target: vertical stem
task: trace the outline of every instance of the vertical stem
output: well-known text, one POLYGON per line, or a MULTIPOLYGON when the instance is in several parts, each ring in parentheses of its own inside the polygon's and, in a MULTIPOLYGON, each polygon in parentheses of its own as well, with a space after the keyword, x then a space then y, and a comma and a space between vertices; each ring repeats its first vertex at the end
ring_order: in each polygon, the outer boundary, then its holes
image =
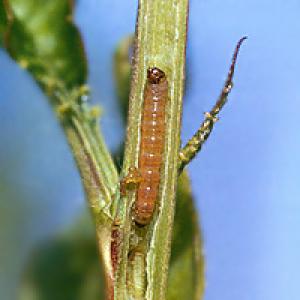
MULTIPOLYGON (((188 6, 188 0, 140 0, 139 5, 135 41, 134 62, 131 87, 127 133, 124 162, 122 173, 124 177, 127 173, 129 168, 133 166, 138 166, 141 125, 141 117, 143 106, 144 87, 146 79, 146 75, 148 67, 157 67, 165 72, 169 86, 166 119, 166 134, 163 157, 163 165, 161 169, 160 191, 157 201, 157 207, 151 223, 143 229, 143 241, 146 246, 142 249, 146 258, 145 271, 146 275, 145 300, 161 300, 165 298, 173 221, 178 170, 178 161, 180 141, 182 103, 185 75, 185 58, 188 6)), ((138 282, 137 274, 127 274, 136 268, 128 268, 128 256, 130 249, 130 236, 137 234, 137 230, 132 222, 131 215, 131 209, 135 196, 133 192, 121 201, 120 212, 121 227, 123 231, 123 241, 120 256, 120 260, 115 289, 117 299, 128 299, 126 277, 133 278, 138 282)))

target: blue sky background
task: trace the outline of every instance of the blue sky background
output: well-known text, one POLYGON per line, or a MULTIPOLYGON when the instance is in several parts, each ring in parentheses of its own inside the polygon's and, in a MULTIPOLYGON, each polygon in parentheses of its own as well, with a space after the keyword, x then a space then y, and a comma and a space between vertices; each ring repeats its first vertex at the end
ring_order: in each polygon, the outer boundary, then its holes
MULTIPOLYGON (((248 0, 241 1, 191 0, 187 53, 188 63, 188 83, 185 101, 182 136, 184 141, 194 133, 203 118, 203 113, 212 106, 220 91, 228 69, 233 49, 238 39, 245 34, 249 36, 241 51, 236 72, 235 85, 230 98, 212 135, 201 153, 189 167, 198 210, 200 214, 205 246, 207 285, 204 300, 299 300, 300 294, 299 278, 300 262, 300 194, 299 165, 300 141, 299 137, 300 81, 300 21, 300 1, 248 0)), ((31 248, 40 240, 45 238, 71 222, 85 207, 80 182, 65 140, 44 96, 27 73, 20 69, 1 49, 0 54, 0 167, 0 175, 3 181, 0 192, 7 183, 5 193, 9 199, 0 203, 1 216, 5 225, 0 230, 0 299, 15 300, 20 272, 31 248)), ((106 112, 102 120, 103 130, 111 150, 117 149, 123 134, 122 122, 118 111, 112 71, 112 52, 121 38, 134 31, 137 1, 103 0, 78 0, 76 18, 85 42, 90 68, 89 82, 92 88, 93 101, 100 103, 106 112)))

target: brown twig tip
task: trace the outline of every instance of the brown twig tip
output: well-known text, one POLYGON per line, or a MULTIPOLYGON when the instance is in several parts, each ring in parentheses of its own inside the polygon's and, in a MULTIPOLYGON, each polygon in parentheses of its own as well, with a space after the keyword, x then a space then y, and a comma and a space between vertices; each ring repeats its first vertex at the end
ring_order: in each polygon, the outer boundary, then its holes
POLYGON ((236 48, 236 52, 235 50, 236 54, 239 50, 243 42, 248 39, 248 36, 242 36, 244 37, 240 38, 238 42, 236 48))
POLYGON ((248 37, 244 35, 238 42, 235 48, 235 50, 233 54, 231 63, 228 74, 227 75, 224 86, 218 99, 215 105, 210 112, 211 116, 216 116, 220 111, 223 107, 227 101, 227 97, 229 94, 233 86, 233 79, 236 63, 240 48, 242 44, 248 37))
POLYGON ((240 49, 244 41, 248 39, 248 36, 245 36, 241 38, 240 39, 237 44, 235 50, 234 54, 233 55, 233 60, 232 58, 233 65, 235 63, 240 49))
POLYGON ((237 44, 232 58, 232 62, 230 68, 226 83, 230 85, 230 84, 232 81, 234 73, 236 63, 239 52, 242 45, 245 40, 248 39, 248 36, 242 36, 244 37, 240 38, 237 44))

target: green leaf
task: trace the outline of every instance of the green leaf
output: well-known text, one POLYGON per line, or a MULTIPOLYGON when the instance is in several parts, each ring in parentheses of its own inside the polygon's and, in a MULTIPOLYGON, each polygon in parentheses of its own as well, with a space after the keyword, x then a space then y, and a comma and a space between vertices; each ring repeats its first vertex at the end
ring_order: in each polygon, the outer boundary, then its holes
POLYGON ((2 0, 0 3, 0 46, 3 46, 3 42, 5 38, 5 32, 7 27, 8 21, 4 6, 4 1, 2 0))
POLYGON ((0 11, 1 21, 0 26, 1 42, 15 60, 19 63, 21 67, 28 69, 43 87, 50 88, 52 84, 59 82, 63 83, 65 87, 72 87, 83 84, 86 79, 87 68, 85 56, 79 32, 72 22, 72 1, 64 0, 1 0, 0 11))
POLYGON ((176 203, 176 208, 172 243, 171 258, 169 272, 167 296, 167 300, 176 300, 189 299, 200 300, 203 295, 204 287, 204 258, 202 254, 202 240, 198 222, 197 213, 194 204, 193 197, 191 191, 189 178, 186 172, 183 172, 179 179, 176 203))
POLYGON ((93 227, 89 217, 84 215, 84 218, 72 226, 72 228, 63 234, 44 243, 37 248, 33 252, 24 274, 19 296, 18 300, 87 300, 93 300, 104 299, 104 276, 100 271, 98 254, 93 227))
POLYGON ((121 40, 116 49, 114 55, 114 72, 118 98, 121 106, 123 119, 126 120, 128 112, 128 104, 130 88, 131 65, 129 61, 130 55, 130 51, 133 47, 133 37, 131 35, 121 40))

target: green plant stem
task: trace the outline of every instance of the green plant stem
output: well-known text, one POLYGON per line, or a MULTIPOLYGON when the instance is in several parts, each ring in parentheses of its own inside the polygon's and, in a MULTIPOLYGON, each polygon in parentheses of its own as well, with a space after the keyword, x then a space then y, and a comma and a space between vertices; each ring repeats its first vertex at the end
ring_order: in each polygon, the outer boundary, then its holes
POLYGON ((111 160, 111 167, 107 155, 108 153, 105 149, 100 131, 97 133, 90 127, 88 122, 83 122, 75 116, 66 116, 66 119, 62 120, 62 125, 78 166, 86 195, 95 223, 101 261, 104 271, 106 282, 106 289, 108 294, 107 299, 110 297, 109 293, 112 289, 112 276, 110 249, 111 230, 112 218, 110 211, 110 207, 113 197, 113 190, 109 188, 117 185, 118 175, 110 171, 113 165, 111 160))
MULTIPOLYGON (((164 163, 161 172, 160 192, 158 202, 159 208, 153 218, 152 222, 144 231, 144 241, 146 245, 142 252, 146 261, 145 266, 146 279, 145 290, 145 300, 161 300, 165 298, 173 221, 178 170, 178 158, 180 142, 181 116, 185 74, 185 58, 188 4, 188 0, 140 0, 139 4, 137 26, 135 40, 134 62, 131 86, 126 144, 125 149, 124 163, 122 171, 123 177, 127 174, 129 167, 138 165, 141 118, 143 103, 143 95, 147 69, 154 66, 163 70, 166 74, 169 86, 169 101, 167 107, 165 144, 163 158, 164 163)), ((126 278, 137 278, 138 274, 128 274, 133 268, 128 268, 128 256, 130 249, 130 236, 136 234, 136 229, 132 226, 131 215, 131 209, 134 198, 134 193, 124 198, 120 203, 119 218, 120 216, 123 237, 120 255, 120 259, 115 288, 115 299, 129 299, 129 292, 126 285, 126 278)))

